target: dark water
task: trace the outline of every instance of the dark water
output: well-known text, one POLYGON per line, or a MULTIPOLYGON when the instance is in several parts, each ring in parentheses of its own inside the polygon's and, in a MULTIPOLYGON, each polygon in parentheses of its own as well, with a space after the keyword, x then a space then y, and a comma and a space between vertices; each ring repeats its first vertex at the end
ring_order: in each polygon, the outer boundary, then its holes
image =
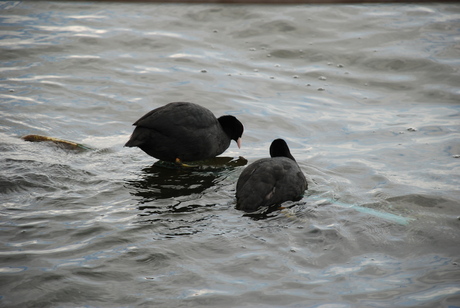
POLYGON ((0 2, 0 192, 1 196, 0 307, 322 307, 460 307, 460 8, 457 4, 254 6, 186 5, 61 2, 0 2), (233 114, 246 125, 241 151, 233 143, 216 165, 198 170, 172 170, 154 165, 155 160, 136 149, 122 148, 132 130, 131 124, 147 111, 171 101, 194 101, 212 110, 216 115, 233 114), (303 199, 265 217, 247 217, 235 209, 235 183, 246 163, 268 155, 269 142, 278 137, 286 139, 308 180, 310 188, 303 199), (25 142, 19 137, 30 134, 46 135, 86 144, 96 151, 76 152, 50 144, 25 142))

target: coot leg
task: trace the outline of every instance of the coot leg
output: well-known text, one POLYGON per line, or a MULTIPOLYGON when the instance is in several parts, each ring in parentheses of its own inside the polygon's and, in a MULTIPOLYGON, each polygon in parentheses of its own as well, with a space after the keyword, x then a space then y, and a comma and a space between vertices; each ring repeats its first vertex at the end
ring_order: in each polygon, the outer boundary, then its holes
POLYGON ((175 161, 176 164, 181 167, 191 168, 198 167, 197 165, 192 165, 183 163, 179 158, 176 158, 175 161))

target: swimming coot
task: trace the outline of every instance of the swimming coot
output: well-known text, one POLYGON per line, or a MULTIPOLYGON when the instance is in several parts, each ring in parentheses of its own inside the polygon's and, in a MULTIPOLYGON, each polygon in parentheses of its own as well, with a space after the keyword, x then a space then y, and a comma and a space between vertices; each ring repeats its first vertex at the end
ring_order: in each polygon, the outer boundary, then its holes
POLYGON ((163 161, 169 161, 173 162, 182 161, 188 162, 207 159, 214 157, 222 153, 229 147, 231 140, 235 140, 239 148, 241 145, 241 138, 244 129, 242 123, 233 116, 229 115, 222 116, 217 119, 211 111, 197 104, 185 102, 174 102, 150 111, 134 123, 136 127, 125 146, 130 147, 138 147, 151 156, 163 161))
POLYGON ((257 210, 262 207, 267 207, 279 205, 284 202, 289 200, 294 201, 300 200, 303 196, 304 192, 308 187, 306 179, 293 156, 291 154, 287 143, 282 139, 275 139, 270 146, 270 158, 259 159, 245 168, 238 179, 236 187, 237 209, 243 210, 247 212, 252 212, 257 210))

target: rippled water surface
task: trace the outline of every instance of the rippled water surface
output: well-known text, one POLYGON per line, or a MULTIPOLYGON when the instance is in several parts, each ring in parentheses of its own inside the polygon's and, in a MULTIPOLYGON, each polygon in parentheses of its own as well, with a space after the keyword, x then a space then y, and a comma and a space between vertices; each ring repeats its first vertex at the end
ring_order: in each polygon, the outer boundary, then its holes
POLYGON ((59 2, 0 2, 0 196, 1 200, 0 307, 199 307, 460 307, 460 8, 457 4, 256 6, 59 2), (132 131, 131 124, 147 111, 172 101, 193 101, 211 109, 215 115, 233 114, 245 124, 242 150, 233 143, 214 165, 197 170, 173 170, 154 165, 155 160, 139 150, 123 147, 132 131), (235 184, 246 163, 267 156, 270 142, 279 137, 286 139, 310 185, 302 201, 285 203, 286 208, 260 217, 248 217, 235 209, 235 184), (44 142, 26 142, 19 137, 31 134, 50 136, 85 144, 95 150, 77 152, 44 142))

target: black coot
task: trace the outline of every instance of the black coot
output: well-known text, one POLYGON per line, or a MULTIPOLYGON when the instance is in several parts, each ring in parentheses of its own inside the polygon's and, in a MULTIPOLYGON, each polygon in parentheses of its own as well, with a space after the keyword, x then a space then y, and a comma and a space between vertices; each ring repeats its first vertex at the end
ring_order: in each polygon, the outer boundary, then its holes
POLYGON ((270 146, 270 154, 271 158, 264 158, 256 161, 245 168, 239 178, 236 187, 237 209, 243 210, 247 212, 252 212, 257 210, 262 207, 267 207, 279 205, 284 202, 289 200, 294 201, 300 200, 303 196, 304 192, 308 187, 306 179, 294 158, 291 154, 288 146, 283 139, 275 139, 270 146))
POLYGON ((151 156, 163 161, 167 161, 176 162, 177 160, 189 162, 193 161, 202 160, 214 157, 222 153, 229 147, 231 140, 235 140, 239 148, 241 144, 241 138, 244 129, 242 123, 233 116, 227 115, 216 118, 211 111, 197 104, 184 102, 174 102, 150 111, 134 123, 136 127, 125 147, 138 147, 151 156))

